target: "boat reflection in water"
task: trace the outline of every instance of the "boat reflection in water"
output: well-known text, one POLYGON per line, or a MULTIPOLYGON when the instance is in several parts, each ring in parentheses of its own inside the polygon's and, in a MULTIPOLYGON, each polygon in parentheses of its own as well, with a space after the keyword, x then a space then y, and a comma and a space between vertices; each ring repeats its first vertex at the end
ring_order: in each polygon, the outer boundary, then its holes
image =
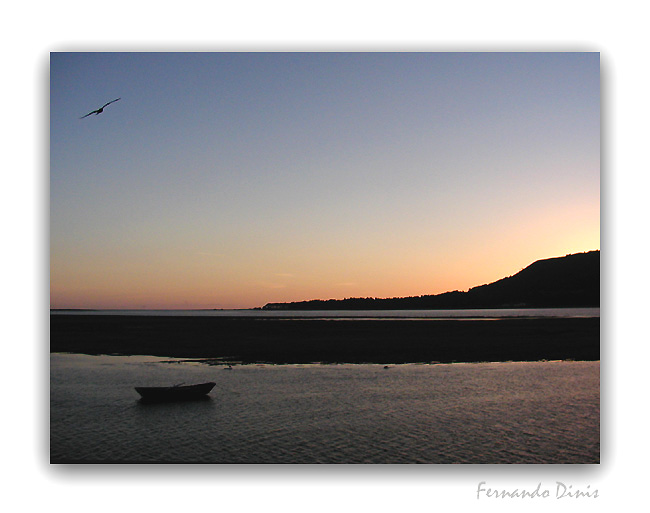
POLYGON ((207 395, 217 383, 210 382, 192 385, 177 385, 169 387, 135 387, 135 390, 140 394, 142 402, 165 402, 180 401, 203 400, 208 399, 207 395))

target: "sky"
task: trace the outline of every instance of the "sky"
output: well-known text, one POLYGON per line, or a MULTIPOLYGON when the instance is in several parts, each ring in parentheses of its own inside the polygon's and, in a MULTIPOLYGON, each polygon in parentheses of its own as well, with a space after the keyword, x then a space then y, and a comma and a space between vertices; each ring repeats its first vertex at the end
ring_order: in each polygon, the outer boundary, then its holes
POLYGON ((251 308, 274 302, 354 297, 403 297, 463 290, 514 274, 536 260, 600 248, 600 54, 594 53, 51 53, 50 58, 50 307, 55 308, 251 308), (118 97, 102 114, 79 118, 118 97))

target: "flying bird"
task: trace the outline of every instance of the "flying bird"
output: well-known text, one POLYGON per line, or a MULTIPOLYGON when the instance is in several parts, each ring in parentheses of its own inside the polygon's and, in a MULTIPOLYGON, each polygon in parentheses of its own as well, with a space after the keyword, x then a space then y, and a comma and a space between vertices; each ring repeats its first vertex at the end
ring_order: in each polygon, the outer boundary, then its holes
POLYGON ((116 99, 111 101, 105 104, 101 107, 98 109, 91 112, 80 118, 81 119, 82 119, 89 116, 93 114, 97 115, 103 112, 104 108, 113 103, 121 99, 122 98, 118 98, 116 99))

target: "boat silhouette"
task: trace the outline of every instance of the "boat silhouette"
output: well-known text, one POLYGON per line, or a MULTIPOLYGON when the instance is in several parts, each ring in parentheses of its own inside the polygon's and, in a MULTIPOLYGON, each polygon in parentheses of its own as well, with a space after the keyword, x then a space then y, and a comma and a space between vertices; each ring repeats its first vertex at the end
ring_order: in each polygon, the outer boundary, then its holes
POLYGON ((217 383, 211 382, 191 385, 185 385, 181 384, 167 387, 135 387, 135 389, 141 397, 143 401, 157 402, 172 401, 185 401, 205 398, 217 383))

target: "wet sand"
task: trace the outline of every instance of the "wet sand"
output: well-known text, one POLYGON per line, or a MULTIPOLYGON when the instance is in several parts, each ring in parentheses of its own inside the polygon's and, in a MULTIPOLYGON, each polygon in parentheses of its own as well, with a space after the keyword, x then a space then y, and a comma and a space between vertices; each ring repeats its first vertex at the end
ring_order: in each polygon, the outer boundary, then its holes
POLYGON ((481 320, 335 320, 222 317, 97 315, 50 315, 50 351, 92 354, 147 355, 247 363, 261 362, 280 364, 321 362, 326 363, 382 363, 513 361, 566 360, 600 360, 600 318, 548 318, 481 320))

